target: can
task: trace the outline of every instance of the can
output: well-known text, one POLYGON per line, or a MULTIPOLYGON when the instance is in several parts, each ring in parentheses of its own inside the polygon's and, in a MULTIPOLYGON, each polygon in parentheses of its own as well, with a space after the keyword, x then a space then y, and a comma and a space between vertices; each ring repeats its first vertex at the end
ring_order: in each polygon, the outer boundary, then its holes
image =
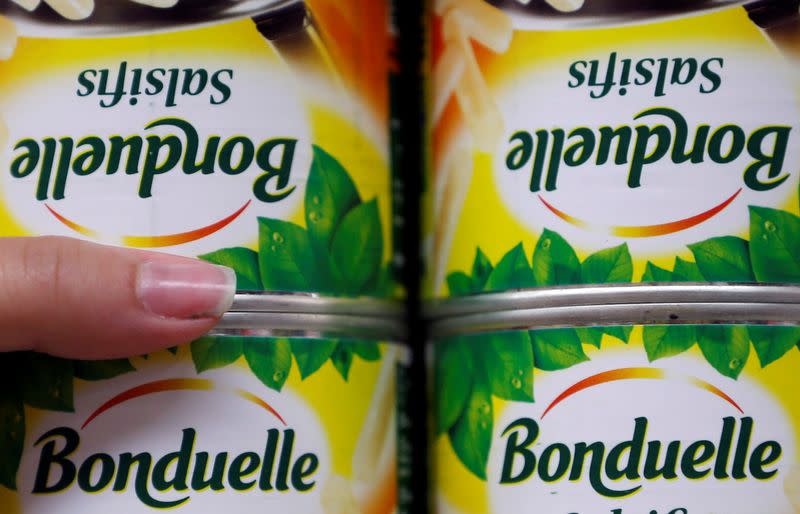
POLYGON ((488 300, 482 313, 472 308, 434 322, 429 352, 432 377, 431 495, 436 514, 500 514, 523 507, 549 514, 704 514, 716 512, 788 514, 800 512, 800 403, 797 398, 800 332, 798 304, 734 301, 725 302, 619 303, 608 305, 521 305, 519 309, 494 309, 488 300))
POLYGON ((512 0, 449 0, 430 2, 427 128, 429 157, 424 229, 428 267, 425 290, 428 297, 461 296, 488 291, 584 284, 671 282, 715 282, 796 283, 800 278, 798 176, 800 149, 797 132, 800 109, 800 4, 796 1, 735 1, 632 2, 625 0, 546 0, 531 2, 512 0))
POLYGON ((400 72, 390 59, 395 32, 389 1, 273 0, 192 2, 187 0, 37 1, 11 0, 0 5, 0 177, 0 235, 65 235, 129 247, 155 249, 204 259, 236 268, 240 290, 305 291, 347 296, 401 296, 397 239, 400 213, 392 160, 390 77, 400 72))
MULTIPOLYGON (((170 511, 190 513, 235 512, 302 512, 321 514, 410 512, 410 453, 407 391, 411 353, 403 343, 403 325, 390 305, 380 317, 378 304, 372 304, 373 316, 357 316, 358 309, 325 315, 318 312, 337 311, 337 299, 319 298, 308 312, 266 312, 253 310, 226 315, 213 333, 190 344, 140 357, 107 361, 71 361, 34 353, 0 354, 3 387, 0 409, 0 511, 10 514, 170 511)), ((285 304, 286 296, 262 296, 261 306, 285 304)))

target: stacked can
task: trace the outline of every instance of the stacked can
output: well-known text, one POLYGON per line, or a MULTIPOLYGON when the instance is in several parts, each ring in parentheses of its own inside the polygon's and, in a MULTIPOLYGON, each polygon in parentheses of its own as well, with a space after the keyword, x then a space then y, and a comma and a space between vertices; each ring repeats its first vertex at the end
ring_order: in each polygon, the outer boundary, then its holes
POLYGON ((428 115, 429 158, 424 247, 428 264, 425 285, 432 327, 430 354, 432 379, 432 503, 437 514, 497 514, 521 510, 551 514, 787 514, 800 511, 800 405, 795 394, 800 384, 800 313, 796 307, 800 269, 800 200, 798 196, 800 87, 800 1, 641 2, 586 0, 444 0, 431 2, 428 115))
POLYGON ((391 50, 394 32, 389 1, 274 0, 197 2, 186 0, 9 0, 0 9, 0 236, 62 235, 195 257, 234 268, 240 293, 217 331, 196 342, 152 355, 104 362, 76 362, 35 354, 6 354, 0 360, 5 389, 0 395, 0 512, 131 512, 168 508, 183 512, 300 512, 331 514, 408 512, 407 421, 405 414, 408 360, 402 312, 393 301, 405 296, 398 279, 398 213, 390 110, 391 50))

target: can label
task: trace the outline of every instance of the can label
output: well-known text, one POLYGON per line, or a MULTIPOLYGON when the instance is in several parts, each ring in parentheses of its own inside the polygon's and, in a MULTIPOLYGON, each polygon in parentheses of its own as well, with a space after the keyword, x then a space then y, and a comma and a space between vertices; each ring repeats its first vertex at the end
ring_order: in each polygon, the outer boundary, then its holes
POLYGON ((233 9, 224 2, 200 6, 185 1, 167 4, 125 1, 115 5, 68 2, 45 2, 29 12, 9 1, 0 11, 0 235, 65 235, 136 248, 151 248, 205 259, 237 268, 240 289, 321 292, 330 294, 387 296, 397 292, 391 280, 393 208, 390 171, 389 88, 391 38, 388 2, 331 1, 283 2, 264 0, 233 9), (69 10, 87 4, 86 13, 69 10))
POLYGON ((226 509, 238 512, 271 510, 323 514, 353 512, 392 514, 397 508, 397 462, 398 440, 398 383, 408 358, 399 346, 364 341, 209 337, 179 348, 139 358, 101 362, 74 362, 31 353, 5 355, 0 364, 7 380, 0 404, 2 463, 0 467, 0 504, 4 513, 90 513, 160 511, 207 513, 226 509))
POLYGON ((433 344, 434 395, 433 494, 439 514, 497 514, 511 512, 526 504, 549 514, 750 514, 757 512, 788 514, 800 511, 800 466, 798 440, 800 433, 800 404, 797 400, 800 331, 797 327, 728 325, 591 327, 502 332, 450 338, 433 344))
POLYGON ((800 87, 800 27, 795 10, 785 13, 787 26, 778 34, 747 6, 722 8, 715 2, 712 10, 693 10, 692 2, 673 7, 652 4, 613 11, 614 3, 550 2, 577 12, 564 14, 544 3, 455 1, 437 3, 432 22, 430 129, 432 153, 428 216, 429 295, 462 295, 481 291, 535 286, 688 280, 701 281, 796 282, 800 277, 798 198, 800 87), (511 279, 465 284, 477 250, 492 263, 511 262, 516 270, 511 279))

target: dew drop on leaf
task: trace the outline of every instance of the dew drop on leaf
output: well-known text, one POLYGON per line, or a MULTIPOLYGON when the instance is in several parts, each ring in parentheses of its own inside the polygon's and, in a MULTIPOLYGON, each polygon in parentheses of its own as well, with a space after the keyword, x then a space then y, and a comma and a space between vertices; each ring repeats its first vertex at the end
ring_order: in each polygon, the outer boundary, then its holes
POLYGON ((281 233, 275 232, 274 232, 272 236, 273 240, 277 243, 280 244, 284 242, 284 238, 281 233))
POLYGON ((484 420, 480 422, 479 425, 482 430, 485 430, 489 428, 489 425, 487 421, 484 420))
POLYGON ((777 228, 775 224, 771 221, 765 221, 764 224, 764 229, 769 232, 775 232, 777 228))
POLYGON ((309 218, 311 222, 317 222, 320 220, 321 216, 317 211, 313 211, 309 213, 309 218))
POLYGON ((489 403, 484 403, 479 408, 479 412, 482 414, 487 415, 491 412, 491 407, 489 403))
POLYGON ((519 369, 518 371, 517 369, 517 375, 520 377, 524 376, 525 372, 523 369, 519 369))
POLYGON ((272 377, 275 382, 278 382, 283 379, 284 375, 283 372, 279 371, 276 371, 273 375, 272 377))
POLYGON ((271 245, 270 248, 271 251, 273 252, 277 252, 277 246, 275 245, 271 245))
POLYGON ((552 244, 550 239, 545 239, 542 243, 542 248, 545 249, 545 250, 550 248, 551 244, 552 244))
POLYGON ((732 359, 729 364, 730 369, 732 369, 732 370, 737 368, 740 366, 741 362, 739 359, 732 359))
POLYGON ((514 389, 520 389, 522 386, 522 382, 518 377, 517 379, 516 377, 511 380, 511 384, 514 389))
POLYGON ((317 205, 319 205, 321 200, 320 201, 320 197, 316 195, 315 194, 312 198, 312 204, 317 205))

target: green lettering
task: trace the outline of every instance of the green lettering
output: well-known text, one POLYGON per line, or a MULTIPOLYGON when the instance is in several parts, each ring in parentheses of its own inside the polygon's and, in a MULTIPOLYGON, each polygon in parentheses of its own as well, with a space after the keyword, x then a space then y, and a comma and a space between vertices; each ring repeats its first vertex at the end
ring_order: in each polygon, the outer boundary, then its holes
POLYGON ((297 139, 274 139, 264 143, 258 150, 256 157, 258 167, 265 172, 256 179, 253 188, 253 192, 256 198, 263 202, 272 203, 282 200, 290 195, 294 191, 296 186, 287 188, 293 163, 295 148, 297 143, 297 139), (280 151, 280 157, 273 156, 274 151, 280 151), (272 161, 276 158, 280 160, 276 166, 272 161), (275 185, 270 186, 274 179, 275 185))

